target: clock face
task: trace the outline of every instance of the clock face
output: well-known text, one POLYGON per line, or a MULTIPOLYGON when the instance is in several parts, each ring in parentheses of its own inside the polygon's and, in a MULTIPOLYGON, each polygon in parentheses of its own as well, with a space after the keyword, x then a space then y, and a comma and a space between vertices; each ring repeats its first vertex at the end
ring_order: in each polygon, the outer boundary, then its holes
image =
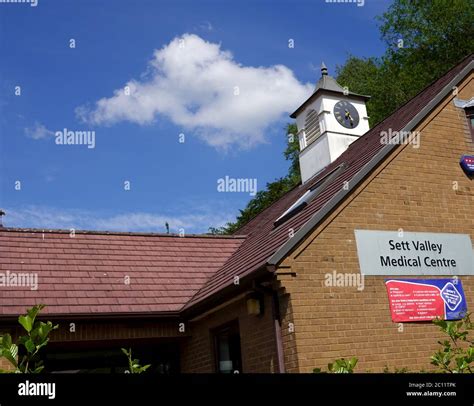
POLYGON ((350 102, 344 101, 340 101, 335 104, 334 109, 334 114, 337 120, 340 124, 346 128, 356 128, 359 122, 359 115, 356 108, 350 102))

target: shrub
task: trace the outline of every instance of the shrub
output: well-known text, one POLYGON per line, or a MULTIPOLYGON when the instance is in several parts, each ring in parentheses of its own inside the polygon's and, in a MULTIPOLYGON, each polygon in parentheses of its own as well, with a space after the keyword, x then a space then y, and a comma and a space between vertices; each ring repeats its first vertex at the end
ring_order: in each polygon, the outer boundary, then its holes
MULTIPOLYGON (((349 360, 343 359, 345 358, 335 360, 333 363, 329 363, 328 366, 328 372, 331 373, 353 373, 353 371, 358 361, 358 359, 354 357, 349 360)), ((322 372, 320 368, 316 368, 312 371, 315 373, 320 373, 322 372)))
POLYGON ((474 325, 470 320, 469 314, 463 319, 459 321, 434 320, 433 322, 450 338, 443 341, 438 341, 442 348, 437 351, 431 358, 431 364, 437 366, 440 372, 455 373, 472 373, 474 368, 474 340, 469 340, 469 331, 473 329, 474 325))
POLYGON ((132 352, 130 348, 128 351, 124 348, 121 348, 122 352, 127 356, 128 359, 129 369, 125 372, 130 373, 135 373, 139 374, 142 373, 148 369, 151 365, 151 364, 146 365, 142 366, 140 365, 140 361, 137 359, 132 359, 132 352))
POLYGON ((44 369, 43 362, 39 357, 39 351, 49 343, 49 335, 51 331, 57 329, 59 325, 54 325, 49 321, 45 323, 36 320, 37 315, 45 306, 40 304, 28 310, 26 315, 19 316, 18 321, 27 334, 18 338, 17 343, 13 343, 12 338, 10 334, 6 334, 0 337, 0 357, 6 358, 15 369, 11 371, 0 370, 0 372, 33 373, 39 373, 44 369), (19 351, 22 346, 24 351, 19 351), (19 356, 19 352, 24 354, 19 356))

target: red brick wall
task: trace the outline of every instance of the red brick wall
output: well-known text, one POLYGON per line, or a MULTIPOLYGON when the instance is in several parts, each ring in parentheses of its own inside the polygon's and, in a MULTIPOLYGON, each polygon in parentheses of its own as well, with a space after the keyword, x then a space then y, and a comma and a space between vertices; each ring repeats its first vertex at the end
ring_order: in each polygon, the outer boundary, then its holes
POLYGON ((247 316, 246 302, 243 298, 210 314, 202 319, 190 324, 191 337, 183 342, 181 350, 181 372, 186 373, 211 373, 216 372, 212 335, 211 330, 233 320, 238 319, 241 339, 242 361, 242 368, 244 373, 269 373, 278 371, 278 364, 274 334, 271 296, 265 295, 265 311, 263 316, 247 316))
MULTIPOLYGON (((469 234, 474 242, 474 181, 468 179, 459 166, 460 155, 474 153, 474 148, 463 111, 454 107, 451 95, 419 127, 421 134, 421 144, 419 149, 403 145, 366 181, 285 260, 278 272, 296 272, 297 276, 279 276, 281 283, 291 296, 288 314, 283 325, 285 349, 286 369, 291 372, 309 372, 316 367, 326 368, 327 363, 337 358, 355 356, 359 358, 358 371, 381 371, 386 365, 392 369, 406 367, 413 371, 431 369, 429 358, 438 347, 437 342, 441 337, 436 327, 430 323, 405 323, 400 333, 397 324, 391 322, 388 300, 383 277, 366 276, 363 292, 351 287, 325 287, 325 273, 360 273, 354 229, 391 230, 469 234), (289 322, 294 322, 295 332, 291 335, 287 331, 289 322), (296 348, 297 362, 293 361, 296 348)), ((474 277, 460 276, 468 302, 468 309, 474 311, 474 277)), ((474 95, 474 81, 472 76, 462 84, 458 98, 468 99, 474 95)))

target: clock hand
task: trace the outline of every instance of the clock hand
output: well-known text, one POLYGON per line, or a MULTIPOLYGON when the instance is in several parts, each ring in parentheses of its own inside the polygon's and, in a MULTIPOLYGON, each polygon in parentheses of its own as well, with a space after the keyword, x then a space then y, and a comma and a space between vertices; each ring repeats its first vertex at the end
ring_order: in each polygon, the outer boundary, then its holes
POLYGON ((354 121, 349 111, 347 110, 345 110, 345 116, 346 120, 348 119, 350 120, 350 124, 352 128, 354 125, 354 121))
POLYGON ((353 121, 353 119, 349 111, 347 110, 345 110, 345 115, 346 119, 349 118, 352 123, 353 121))

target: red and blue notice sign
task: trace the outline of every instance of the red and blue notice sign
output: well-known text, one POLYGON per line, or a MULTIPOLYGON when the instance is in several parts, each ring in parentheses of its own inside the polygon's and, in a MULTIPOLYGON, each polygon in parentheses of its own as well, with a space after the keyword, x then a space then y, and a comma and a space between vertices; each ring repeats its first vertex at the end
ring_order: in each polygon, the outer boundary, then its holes
POLYGON ((463 155, 461 158, 460 163, 460 164, 463 169, 468 175, 473 176, 474 174, 474 156, 463 155))
POLYGON ((438 318, 446 320, 458 320, 463 318, 467 312, 467 308, 465 296, 462 286, 461 280, 455 278, 453 279, 390 279, 385 281, 388 295, 392 319, 393 322, 405 322, 428 321, 438 318))

